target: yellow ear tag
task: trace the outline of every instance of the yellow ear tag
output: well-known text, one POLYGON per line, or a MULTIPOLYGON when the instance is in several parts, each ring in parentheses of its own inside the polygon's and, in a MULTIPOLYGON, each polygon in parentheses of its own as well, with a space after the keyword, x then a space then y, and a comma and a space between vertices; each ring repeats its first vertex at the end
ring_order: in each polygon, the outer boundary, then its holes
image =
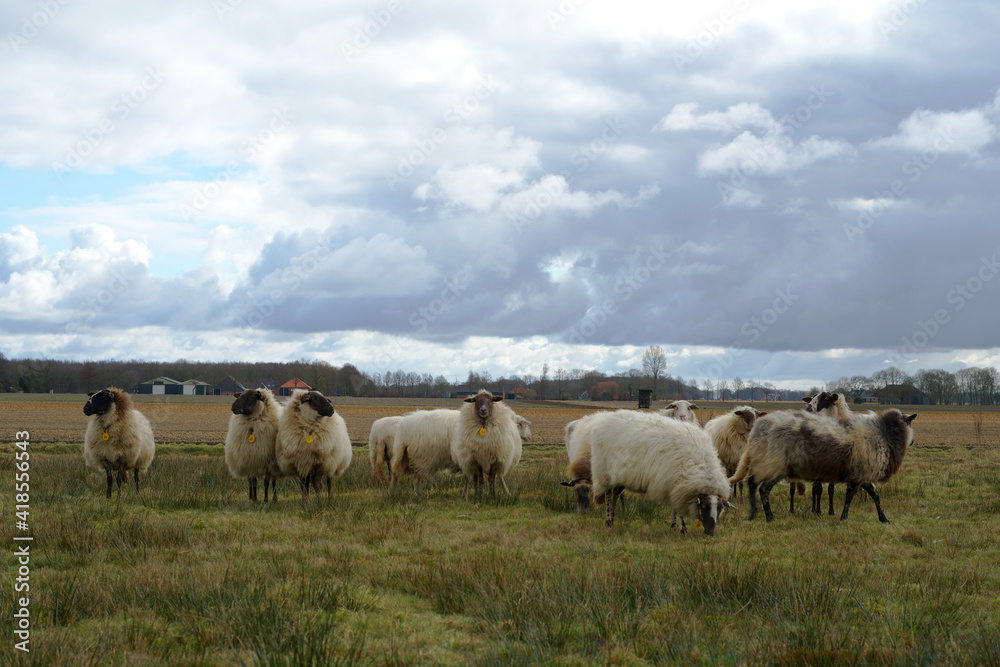
POLYGON ((248 437, 248 442, 251 443, 255 442, 255 437, 253 433, 250 433, 248 437))
POLYGON ((109 440, 109 434, 106 430, 102 435, 102 439, 105 441, 109 440))
POLYGON ((308 442, 310 445, 313 441, 313 437, 311 433, 310 436, 309 434, 305 440, 307 444, 308 442))
POLYGON ((698 529, 702 527, 702 521, 700 520, 698 520, 695 525, 695 528, 698 529))
POLYGON ((481 428, 479 431, 479 435, 481 436, 485 436, 487 432, 485 427, 481 427, 481 428))

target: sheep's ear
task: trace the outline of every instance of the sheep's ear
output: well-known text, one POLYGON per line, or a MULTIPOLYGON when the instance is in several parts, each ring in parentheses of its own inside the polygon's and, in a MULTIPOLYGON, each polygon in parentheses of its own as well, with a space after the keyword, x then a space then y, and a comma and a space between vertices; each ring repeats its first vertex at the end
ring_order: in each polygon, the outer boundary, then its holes
POLYGON ((89 392, 87 393, 88 397, 90 397, 94 396, 96 392, 89 392))
POLYGON ((812 401, 812 397, 803 397, 801 400, 804 402, 809 403, 812 401))
POLYGON ((662 409, 666 409, 675 408, 676 406, 676 404, 673 401, 662 409))
POLYGON ((757 418, 762 417, 768 414, 768 411, 758 411, 757 414, 757 418))
POLYGON ((746 414, 746 411, 742 409, 738 410, 737 410, 732 414, 738 415, 742 417, 746 414))
POLYGON ((464 399, 464 402, 468 403, 472 403, 475 402, 475 398, 471 396, 464 399))
POLYGON ((690 409, 701 409, 695 404, 690 404, 690 409))
POLYGON ((242 392, 237 392, 233 394, 234 398, 238 398, 244 393, 242 392))
POLYGON ((917 416, 917 414, 913 413, 915 414, 907 415, 904 414, 904 421, 908 424, 912 422, 917 416))
POLYGON ((492 396, 491 399, 494 402, 499 402, 504 400, 503 396, 492 396))
POLYGON ((569 487, 574 487, 582 480, 572 480, 572 481, 565 482, 567 481, 559 482, 560 486, 561 485, 569 487))

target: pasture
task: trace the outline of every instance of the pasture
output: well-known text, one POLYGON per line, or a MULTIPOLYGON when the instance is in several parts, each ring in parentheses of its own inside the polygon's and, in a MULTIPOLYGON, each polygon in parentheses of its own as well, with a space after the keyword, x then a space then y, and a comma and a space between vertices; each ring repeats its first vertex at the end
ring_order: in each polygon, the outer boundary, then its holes
MULTIPOLYGON (((508 481, 514 496, 461 501, 461 478, 440 474, 418 498, 407 484, 393 493, 371 486, 367 446, 354 447, 354 462, 332 490, 302 505, 295 481, 280 481, 278 503, 252 505, 246 498, 246 481, 230 478, 221 456, 231 398, 136 399, 153 424, 159 450, 138 496, 130 485, 119 499, 104 499, 104 474, 82 465, 83 396, 22 396, 0 401, 2 539, 8 554, 0 563, 2 585, 11 587, 18 569, 13 552, 13 433, 25 429, 31 433, 31 652, 17 662, 42 665, 399 664, 1000 664, 1000 412, 919 406, 915 441, 898 475, 879 488, 890 525, 879 524, 872 504, 857 496, 848 521, 808 513, 809 497, 797 498, 795 515, 789 515, 784 485, 771 494, 776 520, 747 522, 745 499, 722 517, 716 538, 670 530, 670 511, 630 497, 611 530, 604 527, 601 510, 577 517, 573 492, 560 486, 566 463, 561 428, 569 421, 608 404, 512 403, 532 423, 533 439, 508 481)), ((418 407, 456 406, 456 401, 394 401, 333 398, 356 444, 365 443, 372 420, 418 407)), ((0 602, 0 615, 10 624, 16 599, 10 591, 0 602)), ((732 405, 703 404, 701 423, 732 405)), ((16 653, 9 629, 3 657, 16 653)))

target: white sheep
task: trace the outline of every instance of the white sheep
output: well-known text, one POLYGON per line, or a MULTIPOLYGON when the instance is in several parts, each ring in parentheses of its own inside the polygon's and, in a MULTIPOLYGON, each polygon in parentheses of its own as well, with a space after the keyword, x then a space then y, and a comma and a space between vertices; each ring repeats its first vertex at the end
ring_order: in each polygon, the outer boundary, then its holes
POLYGON ((467 499, 470 481, 475 481, 477 495, 481 494, 484 476, 489 480, 491 496, 495 491, 495 479, 499 476, 502 487, 507 495, 511 495, 504 476, 520 461, 522 450, 521 438, 514 413, 502 403, 503 399, 483 389, 477 395, 466 398, 465 403, 459 411, 459 423, 453 435, 451 445, 451 456, 467 479, 463 492, 463 498, 467 499))
MULTIPOLYGON (((591 460, 591 435, 594 423, 602 416, 611 413, 602 411, 593 413, 571 422, 564 428, 565 443, 569 463, 567 469, 568 482, 560 482, 561 485, 574 488, 576 492, 578 514, 588 513, 591 503, 592 477, 591 460)), ((626 418, 640 413, 630 410, 615 411, 626 418)))
POLYGON ((690 421, 698 425, 699 421, 694 411, 700 407, 686 400, 678 400, 672 402, 662 409, 658 411, 659 414, 676 419, 680 421, 690 421))
POLYGON ((278 437, 275 446, 275 454, 278 465, 283 474, 298 476, 303 500, 307 500, 310 483, 318 494, 322 478, 327 480, 328 494, 330 490, 330 477, 338 476, 347 468, 353 456, 345 422, 335 411, 329 400, 318 391, 297 390, 293 394, 280 419, 278 437))
POLYGON ((441 470, 460 472, 451 455, 451 441, 459 421, 459 411, 451 409, 432 410, 412 412, 404 416, 397 424, 390 467, 391 483, 393 488, 407 475, 412 475, 415 479, 415 490, 419 492, 423 482, 441 470))
POLYGON ((274 484, 274 500, 276 500, 276 479, 282 475, 275 457, 275 448, 282 408, 270 391, 266 389, 253 389, 235 393, 225 444, 225 462, 233 477, 248 480, 250 501, 257 502, 257 478, 263 478, 265 490, 265 503, 268 499, 268 486, 274 484))
POLYGON ((116 472, 118 494, 120 498, 122 482, 128 484, 128 470, 134 470, 136 489, 138 494, 140 473, 146 472, 155 455, 155 444, 152 428, 147 418, 135 408, 128 393, 113 386, 90 394, 82 412, 89 417, 84 440, 84 457, 87 464, 105 471, 107 480, 107 499, 112 497, 112 472, 116 472))
POLYGON ((754 518, 757 510, 755 493, 758 487, 767 522, 774 520, 769 503, 769 494, 774 485, 785 477, 817 482, 846 482, 848 486, 841 520, 847 519, 851 501, 860 485, 874 501, 880 521, 888 522, 873 483, 886 481, 897 472, 914 435, 910 424, 917 415, 905 415, 894 408, 877 415, 860 417, 849 420, 837 420, 804 411, 778 411, 758 420, 751 431, 747 450, 730 482, 735 482, 748 477, 751 508, 749 519, 754 518))
POLYGON ((383 466, 391 476, 391 464, 393 453, 393 445, 398 424, 404 418, 401 416, 391 416, 378 419, 371 426, 369 441, 369 452, 372 468, 372 484, 380 484, 383 480, 383 466))
POLYGON ((706 535, 714 535, 719 517, 730 496, 730 485, 708 434, 696 424, 677 420, 662 415, 644 413, 629 415, 610 413, 600 417, 593 426, 591 434, 591 458, 594 504, 605 503, 607 527, 613 526, 615 504, 622 491, 627 490, 642 494, 649 500, 671 506, 681 517, 681 532, 686 533, 685 517, 700 520, 706 535))
MULTIPOLYGON (((712 419, 705 424, 704 428, 710 437, 726 472, 727 476, 733 475, 746 448, 748 435, 757 418, 767 414, 749 406, 741 406, 712 419)), ((741 497, 743 490, 743 486, 741 481, 738 485, 741 497)))

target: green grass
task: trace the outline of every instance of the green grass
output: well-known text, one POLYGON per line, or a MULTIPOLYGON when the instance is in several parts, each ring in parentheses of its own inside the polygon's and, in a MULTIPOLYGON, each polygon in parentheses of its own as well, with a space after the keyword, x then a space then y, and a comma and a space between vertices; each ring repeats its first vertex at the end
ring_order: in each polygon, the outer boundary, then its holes
MULTIPOLYGON (((786 486, 774 490, 775 523, 745 521, 746 501, 723 517, 716 538, 670 530, 670 511, 629 496, 613 530, 605 529, 600 511, 577 517, 573 492, 558 485, 565 464, 561 447, 529 448, 520 467, 508 477, 514 496, 461 501, 461 479, 441 475, 417 497, 408 484, 392 493, 370 485, 366 448, 356 448, 354 462, 332 491, 302 505, 296 482, 282 481, 278 503, 253 505, 246 498, 246 483, 228 476, 218 447, 162 446, 137 498, 133 485, 110 502, 104 498, 104 475, 84 467, 78 445, 57 443, 34 449, 31 461, 31 570, 32 652, 19 662, 42 665, 243 664, 776 664, 783 665, 1000 664, 1000 452, 996 449, 911 450, 900 474, 879 489, 891 524, 879 524, 872 505, 858 496, 847 522, 802 511, 788 515, 786 486)), ((3 518, 0 539, 12 546, 13 453, 6 444, 0 454, 3 518)), ((0 562, 0 580, 13 583, 16 561, 9 555, 0 562)), ((15 602, 11 592, 0 597, 0 616, 11 620, 15 602)))

